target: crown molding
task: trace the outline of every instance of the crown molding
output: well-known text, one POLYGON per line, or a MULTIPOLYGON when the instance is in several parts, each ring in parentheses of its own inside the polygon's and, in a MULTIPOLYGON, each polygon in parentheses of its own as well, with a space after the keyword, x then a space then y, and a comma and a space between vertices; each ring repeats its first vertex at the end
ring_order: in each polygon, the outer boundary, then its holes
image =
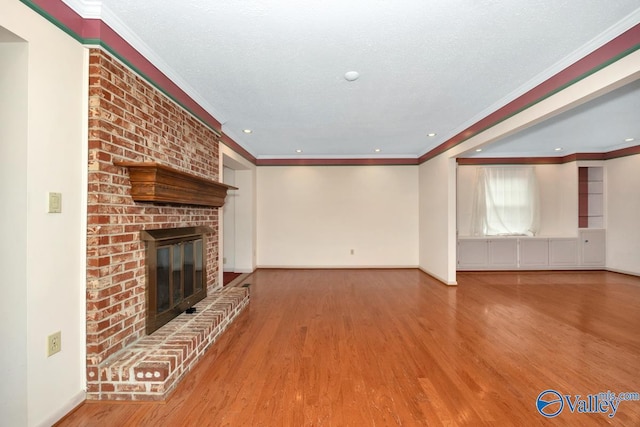
POLYGON ((103 6, 101 0, 61 0, 66 4, 83 18, 86 19, 101 19, 103 6))
MULTIPOLYGON (((639 49, 640 26, 637 22, 625 31, 553 75, 501 107, 492 111, 488 109, 467 123, 479 118, 479 120, 450 137, 448 136, 445 142, 419 156, 419 163, 423 163, 445 152, 472 137, 517 114, 553 95, 609 65, 623 57, 639 49)), ((637 12, 632 15, 637 19, 637 12)), ((624 20, 625 25, 630 20, 624 20)), ((578 56, 575 52, 573 56, 578 56)))
POLYGON ((466 158, 456 158, 457 165, 504 165, 525 164, 529 165, 540 164, 562 164, 577 161, 591 161, 610 160, 628 156, 636 155, 640 154, 640 145, 627 147, 607 152, 591 153, 576 153, 564 156, 530 157, 491 157, 482 158, 478 157, 466 158))
POLYGON ((330 159, 334 160, 339 159, 351 160, 358 159, 368 159, 372 160, 379 159, 400 159, 417 160, 417 156, 413 155, 394 155, 381 153, 377 155, 310 155, 302 153, 297 155, 260 155, 256 158, 259 160, 273 160, 277 159, 286 160, 298 160, 302 159, 307 160, 330 159))
POLYGON ((418 158, 346 158, 342 157, 340 158, 280 158, 266 159, 262 158, 256 160, 256 166, 418 166, 418 158))
POLYGON ((215 118, 218 122, 223 123, 227 121, 223 114, 208 102, 169 65, 145 42, 110 9, 102 4, 100 19, 124 40, 128 43, 175 84, 191 98, 215 118))
POLYGON ((634 27, 640 22, 640 7, 637 10, 620 21, 582 46, 549 67, 528 81, 487 108, 471 119, 456 132, 452 136, 462 131, 513 101, 524 95, 538 86, 560 74, 574 64, 596 51, 634 27))
MULTIPOLYGON (((285 163, 290 164, 317 164, 324 161, 328 164, 382 164, 420 164, 448 150, 475 135, 522 111, 598 70, 640 46, 637 41, 640 33, 640 7, 637 10, 571 54, 480 113, 444 137, 444 142, 416 157, 398 158, 391 157, 379 158, 324 158, 292 159, 288 158, 256 159, 251 153, 223 133, 223 142, 254 163, 263 164, 285 163)), ((172 84, 185 94, 201 109, 219 123, 218 130, 228 119, 207 102, 126 25, 100 0, 21 0, 64 30, 86 44, 88 41, 83 30, 94 25, 91 21, 96 20, 109 27, 112 32, 162 74, 172 84), (80 16, 84 22, 80 22, 66 12, 61 12, 52 6, 61 2, 80 16)), ((121 53, 122 43, 110 48, 135 66, 140 62, 140 58, 130 59, 131 52, 121 53)), ((160 87, 168 85, 165 79, 155 83, 160 87)), ((102 35, 98 34, 97 40, 103 42, 102 35)), ((165 87, 165 92, 174 93, 165 87)))
MULTIPOLYGON (((570 54, 537 75, 477 114, 452 131, 444 137, 444 141, 441 145, 447 144, 448 142, 461 134, 466 132, 476 124, 496 112, 523 97, 544 83, 553 79, 582 59, 598 50, 638 25, 640 21, 640 7, 638 9, 570 54)), ((422 158, 441 146, 438 146, 431 149, 425 150, 424 154, 417 156, 422 158)), ((540 100, 536 100, 531 102, 527 107, 532 104, 540 100)), ((555 92, 546 95, 550 95, 555 92)))

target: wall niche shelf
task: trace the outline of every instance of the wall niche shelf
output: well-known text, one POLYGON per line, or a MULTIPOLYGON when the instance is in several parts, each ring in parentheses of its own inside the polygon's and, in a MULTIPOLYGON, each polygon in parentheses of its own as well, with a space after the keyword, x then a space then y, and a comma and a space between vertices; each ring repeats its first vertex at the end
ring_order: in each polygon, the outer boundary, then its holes
POLYGON ((229 189, 236 191, 236 187, 203 178, 163 165, 153 162, 138 162, 116 161, 113 165, 128 168, 131 185, 131 196, 135 202, 152 202, 185 205, 195 205, 211 207, 220 207, 224 205, 226 194, 229 189))

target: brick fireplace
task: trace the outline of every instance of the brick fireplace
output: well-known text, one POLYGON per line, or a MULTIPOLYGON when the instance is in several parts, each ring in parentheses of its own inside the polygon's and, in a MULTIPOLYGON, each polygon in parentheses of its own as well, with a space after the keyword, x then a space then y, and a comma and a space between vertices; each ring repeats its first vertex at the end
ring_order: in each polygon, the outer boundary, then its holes
MULTIPOLYGON (((190 227, 208 227, 212 232, 207 233, 205 251, 207 293, 212 296, 203 302, 234 315, 249 301, 245 289, 216 299, 222 284, 218 282, 218 207, 133 202, 127 168, 114 165, 114 161, 156 162, 199 177, 217 181, 219 177, 219 136, 153 86, 101 49, 91 49, 89 64, 89 129, 87 266, 87 399, 149 399, 149 386, 143 387, 112 379, 113 360, 142 342, 145 334, 145 245, 140 236, 143 229, 190 227)), ((169 364, 173 377, 180 377, 212 341, 201 330, 187 347, 199 347, 195 354, 160 358, 169 364)), ((219 334, 226 324, 220 314, 209 319, 216 325, 203 327, 207 334, 219 334)), ((149 368, 152 377, 162 371, 164 364, 155 364, 149 368)), ((141 367, 137 372, 144 376, 149 374, 141 367)), ((151 393, 153 400, 161 395, 151 393)))

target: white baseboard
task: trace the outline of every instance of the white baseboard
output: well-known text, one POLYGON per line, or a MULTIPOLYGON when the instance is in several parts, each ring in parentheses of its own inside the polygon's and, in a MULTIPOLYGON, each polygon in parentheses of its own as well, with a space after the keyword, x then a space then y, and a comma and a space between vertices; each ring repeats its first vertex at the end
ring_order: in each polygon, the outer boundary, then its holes
POLYGON ((72 411, 78 406, 86 400, 86 391, 82 390, 71 399, 64 405, 36 426, 43 427, 49 427, 55 424, 72 411))
POLYGON ((612 272, 618 273, 640 277, 640 273, 617 269, 608 268, 605 270, 612 272))
POLYGON ((422 272, 430 276, 444 284, 448 286, 456 286, 458 285, 457 281, 449 281, 433 273, 428 271, 422 267, 418 267, 422 272))
POLYGON ((415 269, 419 267, 415 265, 259 265, 255 268, 268 269, 415 269))

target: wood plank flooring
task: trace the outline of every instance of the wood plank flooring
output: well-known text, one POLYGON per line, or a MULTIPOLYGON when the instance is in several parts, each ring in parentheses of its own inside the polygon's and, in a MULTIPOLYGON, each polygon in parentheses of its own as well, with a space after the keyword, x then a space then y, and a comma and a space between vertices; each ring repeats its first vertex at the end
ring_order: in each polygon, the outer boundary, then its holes
POLYGON ((640 278, 607 272, 458 273, 458 287, 448 287, 417 270, 259 270, 244 281, 251 284, 251 304, 182 383, 166 403, 133 403, 87 402, 63 419, 59 426, 359 426, 486 425, 513 426, 548 425, 640 425, 640 401, 621 402, 615 415, 571 413, 567 405, 557 417, 548 420, 537 412, 536 399, 543 390, 554 389, 564 394, 584 396, 601 392, 640 392, 640 278))

